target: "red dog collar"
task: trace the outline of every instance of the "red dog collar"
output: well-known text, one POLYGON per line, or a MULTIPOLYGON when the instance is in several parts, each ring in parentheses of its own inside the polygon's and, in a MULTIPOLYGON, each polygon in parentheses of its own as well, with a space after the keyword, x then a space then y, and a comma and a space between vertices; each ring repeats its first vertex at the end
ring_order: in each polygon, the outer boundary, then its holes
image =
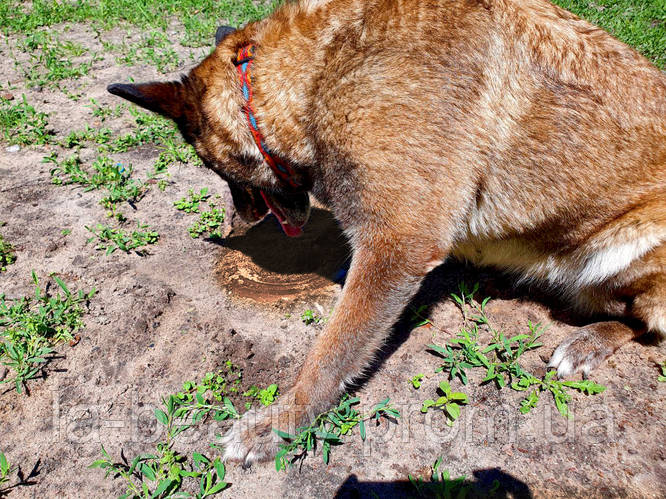
POLYGON ((256 112, 254 108, 250 69, 254 60, 255 45, 250 44, 240 48, 234 63, 237 68, 242 93, 245 100, 243 111, 246 115, 249 127, 255 142, 261 153, 264 159, 280 180, 287 184, 293 188, 299 188, 301 185, 292 167, 287 163, 274 156, 266 145, 263 136, 259 130, 256 118, 256 112))

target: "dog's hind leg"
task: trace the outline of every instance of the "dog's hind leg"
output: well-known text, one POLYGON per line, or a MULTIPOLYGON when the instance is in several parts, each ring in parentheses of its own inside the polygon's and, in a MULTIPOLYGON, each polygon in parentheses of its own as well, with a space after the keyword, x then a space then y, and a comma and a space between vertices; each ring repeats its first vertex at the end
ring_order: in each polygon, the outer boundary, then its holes
POLYGON ((599 322, 584 327, 575 332, 556 349, 551 358, 548 366, 557 368, 558 376, 563 377, 581 371, 586 375, 622 345, 647 331, 659 334, 662 338, 666 336, 666 244, 662 244, 629 267, 624 273, 615 278, 624 283, 618 287, 610 301, 626 303, 624 314, 627 318, 638 320, 642 325, 633 327, 618 321, 599 322))
POLYGON ((276 428, 294 435, 295 429, 306 424, 320 413, 329 409, 344 390, 345 384, 362 373, 386 339, 391 327, 409 300, 416 292, 422 280, 432 265, 431 250, 417 243, 394 237, 376 237, 367 243, 357 246, 342 296, 326 329, 317 340, 307 357, 293 388, 281 397, 277 404, 256 413, 251 412, 238 421, 224 438, 225 458, 242 462, 246 465, 273 457, 282 441, 272 429, 276 428))

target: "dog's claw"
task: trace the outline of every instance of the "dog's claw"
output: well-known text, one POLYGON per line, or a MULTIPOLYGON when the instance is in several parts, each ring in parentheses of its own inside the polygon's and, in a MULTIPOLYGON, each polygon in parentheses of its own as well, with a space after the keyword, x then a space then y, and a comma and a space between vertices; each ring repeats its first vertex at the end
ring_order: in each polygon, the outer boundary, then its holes
POLYGON ((612 354, 613 349, 606 345, 604 343, 594 331, 591 331, 586 328, 583 328, 572 334, 562 343, 558 346, 552 355, 547 367, 557 369, 557 374, 558 378, 564 378, 581 371, 586 378, 591 371, 600 365, 606 358, 612 354))

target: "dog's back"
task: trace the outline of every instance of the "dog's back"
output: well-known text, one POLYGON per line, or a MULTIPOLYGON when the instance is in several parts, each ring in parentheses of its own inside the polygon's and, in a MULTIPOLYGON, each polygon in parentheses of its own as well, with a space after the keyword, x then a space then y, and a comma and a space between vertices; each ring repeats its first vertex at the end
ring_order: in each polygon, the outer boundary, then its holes
MULTIPOLYGON (((594 26, 559 8, 542 1, 513 1, 461 2, 423 2, 404 0, 376 2, 366 5, 361 22, 352 22, 337 42, 333 56, 323 66, 313 102, 315 132, 325 148, 340 151, 359 167, 350 167, 367 190, 379 185, 394 202, 372 204, 375 213, 392 211, 393 224, 400 231, 428 232, 442 226, 444 254, 452 243, 454 255, 482 264, 497 265, 521 272, 524 277, 541 280, 577 298, 582 290, 605 283, 666 240, 666 77, 638 53, 594 26)), ((346 200, 337 211, 355 221, 360 210, 345 197, 327 193, 322 197, 346 200)), ((611 309, 607 303, 579 300, 581 307, 597 311, 611 309)), ((330 170, 349 175, 345 168, 331 166, 330 170)))
MULTIPOLYGON (((313 114, 310 131, 320 151, 316 159, 326 181, 315 185, 314 192, 330 203, 352 240, 372 237, 357 231, 370 219, 382 240, 403 238, 423 249, 431 266, 450 253, 473 262, 505 268, 564 293, 581 311, 635 317, 660 334, 666 333, 666 76, 642 56, 598 28, 545 1, 490 0, 481 2, 426 2, 399 0, 371 2, 350 4, 353 13, 323 51, 310 106, 303 107, 313 114), (363 189, 350 192, 350 183, 363 189)), ((626 340, 640 333, 621 324, 603 322, 580 333, 593 339, 578 342, 553 361, 563 375, 580 368, 587 371, 626 340)))

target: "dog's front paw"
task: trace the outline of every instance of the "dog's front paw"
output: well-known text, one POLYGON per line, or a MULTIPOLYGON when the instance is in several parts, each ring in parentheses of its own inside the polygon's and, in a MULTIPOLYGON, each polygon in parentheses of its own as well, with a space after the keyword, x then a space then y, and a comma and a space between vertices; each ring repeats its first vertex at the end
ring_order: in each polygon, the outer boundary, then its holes
POLYGON ((243 463, 243 467, 247 467, 256 462, 267 461, 274 457, 279 449, 279 445, 282 440, 273 430, 274 424, 278 420, 267 407, 260 411, 251 410, 245 413, 241 419, 235 421, 231 429, 225 434, 220 443, 224 448, 223 460, 243 463))
POLYGON ((563 378, 580 371, 586 376, 612 354, 615 349, 613 344, 602 334, 593 327, 584 327, 572 334, 556 348, 549 362, 548 367, 557 369, 557 374, 559 378, 563 378))

